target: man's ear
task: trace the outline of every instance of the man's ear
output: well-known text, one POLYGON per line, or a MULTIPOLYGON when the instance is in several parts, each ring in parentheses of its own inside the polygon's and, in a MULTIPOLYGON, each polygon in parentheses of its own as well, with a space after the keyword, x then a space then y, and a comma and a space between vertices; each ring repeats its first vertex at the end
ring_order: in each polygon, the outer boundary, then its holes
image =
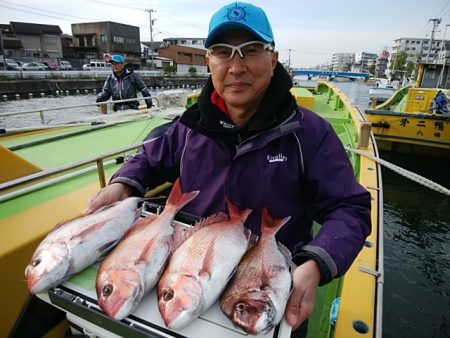
POLYGON ((272 69, 274 70, 278 61, 279 57, 279 55, 278 51, 274 51, 272 54, 272 69))

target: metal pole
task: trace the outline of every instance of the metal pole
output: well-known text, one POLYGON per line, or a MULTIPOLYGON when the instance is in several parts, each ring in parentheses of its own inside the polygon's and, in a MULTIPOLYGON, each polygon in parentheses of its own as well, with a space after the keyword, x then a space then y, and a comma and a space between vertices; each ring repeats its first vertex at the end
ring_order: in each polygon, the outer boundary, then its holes
POLYGON ((433 18, 435 19, 428 19, 430 20, 428 21, 433 23, 433 26, 430 37, 430 43, 428 51, 427 56, 426 62, 428 63, 431 50, 434 39, 434 35, 436 31, 437 28, 441 22, 442 19, 438 18, 433 18))
POLYGON ((2 30, 0 27, 0 40, 1 48, 1 52, 3 59, 3 67, 5 71, 7 70, 6 63, 5 55, 4 50, 4 42, 2 34, 2 30))
POLYGON ((442 64, 442 68, 440 74, 437 84, 437 87, 442 86, 440 87, 444 88, 443 83, 444 72, 446 63, 446 56, 445 39, 446 35, 447 27, 450 26, 448 23, 445 27, 444 33, 442 41, 441 50, 441 54, 442 56, 442 52, 445 51, 445 53, 443 56, 442 64))
POLYGON ((149 13, 150 33, 150 50, 149 48, 151 55, 151 69, 154 69, 153 50, 153 35, 152 30, 153 22, 151 14, 153 12, 155 12, 155 10, 151 9, 147 9, 149 10, 145 10, 149 13))

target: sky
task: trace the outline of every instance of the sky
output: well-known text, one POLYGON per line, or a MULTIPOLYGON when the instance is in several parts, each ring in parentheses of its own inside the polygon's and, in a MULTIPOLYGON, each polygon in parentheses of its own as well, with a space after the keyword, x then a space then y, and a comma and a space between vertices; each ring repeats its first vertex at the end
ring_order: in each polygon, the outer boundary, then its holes
MULTIPOLYGON (((386 47, 392 46, 395 39, 404 37, 419 38, 430 38, 432 27, 431 19, 441 17, 442 21, 435 34, 434 39, 442 39, 446 33, 446 25, 450 23, 450 0, 379 0, 375 1, 361 0, 253 0, 251 3, 264 9, 271 23, 275 38, 276 49, 280 52, 279 61, 289 63, 293 68, 312 67, 330 62, 333 53, 341 52, 356 53, 361 51, 379 53, 386 47)), ((66 1, 44 0, 0 0, 0 23, 6 24, 12 21, 58 25, 65 34, 71 35, 71 23, 111 21, 140 27, 140 41, 150 41, 149 9, 153 10, 151 18, 155 20, 153 27, 153 41, 160 41, 164 38, 184 37, 189 38, 206 38, 210 18, 212 14, 231 1, 193 0, 154 0, 150 1, 130 0, 78 0, 66 1)), ((450 28, 446 39, 450 39, 450 28)))

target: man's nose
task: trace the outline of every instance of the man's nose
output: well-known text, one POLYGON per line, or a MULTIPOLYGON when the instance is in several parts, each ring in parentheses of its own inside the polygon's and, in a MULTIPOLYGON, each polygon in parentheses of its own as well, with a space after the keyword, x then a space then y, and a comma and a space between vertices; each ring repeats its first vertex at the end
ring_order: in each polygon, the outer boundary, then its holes
POLYGON ((246 62, 245 58, 240 56, 238 52, 236 51, 234 55, 230 61, 229 60, 230 64, 229 70, 232 72, 235 72, 244 70, 246 66, 246 62))

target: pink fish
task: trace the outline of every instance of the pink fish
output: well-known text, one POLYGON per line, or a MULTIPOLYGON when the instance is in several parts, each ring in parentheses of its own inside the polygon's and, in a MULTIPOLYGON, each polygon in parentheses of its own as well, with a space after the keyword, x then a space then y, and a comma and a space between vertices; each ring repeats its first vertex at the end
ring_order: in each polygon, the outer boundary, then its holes
POLYGON ((172 251, 172 245, 174 230, 172 223, 177 212, 197 196, 198 191, 182 193, 179 178, 175 183, 167 201, 164 211, 158 216, 150 216, 139 219, 116 247, 101 264, 98 272, 96 286, 99 306, 103 309, 108 316, 119 320, 124 318, 134 311, 146 293, 152 289, 158 280, 172 251))
POLYGON ((229 200, 228 205, 230 213, 230 219, 222 213, 209 217, 195 226, 191 231, 186 231, 187 238, 175 251, 170 259, 169 264, 158 284, 157 292, 160 312, 167 327, 174 329, 178 329, 187 325, 210 307, 219 297, 225 286, 248 247, 249 237, 249 231, 244 228, 244 223, 251 211, 247 209, 241 211, 229 200))
POLYGON ((275 220, 270 216, 268 210, 264 208, 263 212, 261 236, 257 243, 246 253, 240 263, 236 272, 222 296, 220 305, 222 310, 234 323, 248 333, 254 335, 268 332, 281 321, 290 293, 292 279, 290 271, 291 255, 287 248, 276 242, 275 235, 278 231, 291 217, 275 220))
POLYGON ((36 249, 25 271, 28 284, 28 288, 31 293, 39 293, 47 291, 50 287, 58 285, 72 275, 82 270, 100 259, 114 247, 125 233, 133 224, 140 213, 136 206, 141 199, 132 197, 103 208, 92 214, 76 218, 58 225, 45 238, 36 249))

